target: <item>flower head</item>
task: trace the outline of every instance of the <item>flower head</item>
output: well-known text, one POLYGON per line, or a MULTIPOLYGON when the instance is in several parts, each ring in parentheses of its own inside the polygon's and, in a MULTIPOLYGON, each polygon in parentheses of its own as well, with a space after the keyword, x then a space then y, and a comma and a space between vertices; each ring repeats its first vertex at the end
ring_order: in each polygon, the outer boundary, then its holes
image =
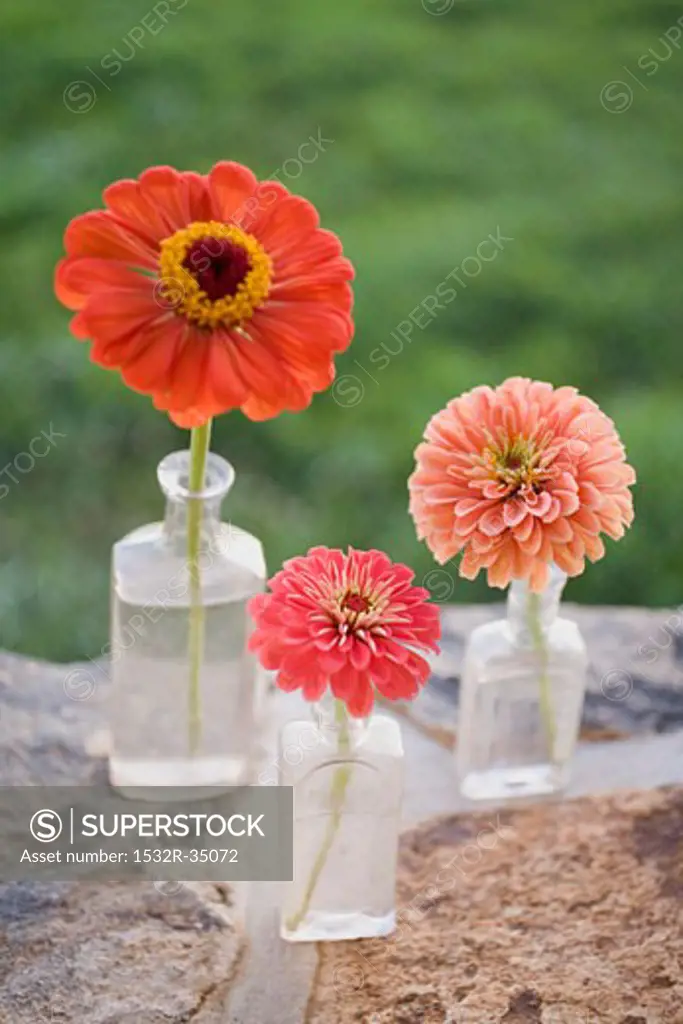
POLYGON ((335 234, 320 228, 316 208, 275 181, 258 182, 250 170, 236 163, 221 162, 205 176, 164 167, 148 168, 138 179, 117 181, 104 190, 105 208, 75 217, 65 231, 66 258, 57 266, 55 286, 58 298, 76 313, 71 326, 77 338, 92 340, 91 358, 104 367, 118 369, 129 387, 147 394, 180 426, 193 427, 218 414, 238 407, 253 421, 307 408, 314 393, 325 389, 334 378, 333 355, 348 347, 353 333, 351 280, 354 272, 335 234))
POLYGON ((416 651, 437 651, 440 628, 438 608, 427 602, 429 591, 411 584, 414 574, 406 565, 395 564, 380 550, 344 552, 317 546, 305 556, 290 559, 270 582, 271 593, 254 596, 248 608, 256 624, 249 643, 265 668, 277 671, 277 684, 286 691, 301 689, 306 700, 318 700, 329 685, 335 697, 344 701, 352 715, 364 716, 373 708, 374 688, 390 699, 411 699, 430 676, 428 663, 416 651))
POLYGON ((635 471, 625 462, 625 452, 613 422, 589 399, 572 387, 553 388, 550 384, 513 377, 495 389, 480 386, 452 401, 427 424, 424 441, 416 450, 416 468, 409 481, 410 509, 420 539, 424 539, 440 564, 463 551, 459 574, 472 580, 485 567, 491 586, 504 587, 514 578, 526 578, 535 592, 544 589, 551 561, 572 577, 583 572, 586 557, 595 562, 605 554, 601 533, 619 540, 634 518, 630 487, 635 481, 635 471))

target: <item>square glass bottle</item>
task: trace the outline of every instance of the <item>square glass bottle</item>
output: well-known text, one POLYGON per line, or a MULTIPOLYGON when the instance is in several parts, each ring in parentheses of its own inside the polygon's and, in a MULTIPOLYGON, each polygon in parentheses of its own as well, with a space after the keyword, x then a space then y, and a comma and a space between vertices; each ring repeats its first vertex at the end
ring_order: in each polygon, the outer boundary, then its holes
POLYGON ((399 724, 390 717, 376 713, 363 720, 349 716, 342 701, 330 700, 314 706, 315 724, 305 720, 288 722, 280 732, 280 784, 294 786, 294 881, 286 884, 281 914, 281 937, 289 942, 344 940, 387 935, 395 928, 395 884, 403 782, 403 747, 399 724))
POLYGON ((587 652, 577 624, 557 616, 566 575, 552 565, 548 585, 542 594, 531 594, 526 581, 514 580, 509 589, 506 618, 476 628, 469 638, 464 659, 456 756, 461 791, 469 800, 501 800, 554 794, 566 786, 570 762, 578 736, 586 682, 587 652))
POLYGON ((189 452, 183 451, 168 455, 158 466, 158 480, 166 498, 165 520, 138 528, 114 545, 112 561, 111 691, 109 716, 112 738, 109 772, 113 787, 140 798, 143 787, 228 787, 246 780, 256 725, 255 719, 263 675, 246 646, 251 624, 245 607, 249 599, 264 588, 266 572, 262 546, 254 536, 220 519, 221 502, 234 482, 234 470, 218 455, 208 454, 204 489, 198 495, 188 490, 189 452), (188 517, 192 511, 201 521, 200 553, 192 565, 188 560, 188 517))

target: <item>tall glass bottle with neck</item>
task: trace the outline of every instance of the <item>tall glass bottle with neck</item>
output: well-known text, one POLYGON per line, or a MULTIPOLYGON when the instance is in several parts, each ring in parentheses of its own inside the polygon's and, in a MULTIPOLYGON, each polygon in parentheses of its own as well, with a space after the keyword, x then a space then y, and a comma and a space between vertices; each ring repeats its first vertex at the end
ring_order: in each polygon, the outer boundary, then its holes
POLYGON ((525 581, 517 580, 510 585, 506 619, 482 625, 471 633, 464 659, 456 755, 461 791, 470 800, 500 800, 549 795, 561 790, 567 782, 570 761, 577 740, 586 683, 587 657, 585 646, 576 624, 557 615, 566 575, 552 565, 548 586, 542 594, 531 593, 525 581))
POLYGON ((348 940, 387 935, 395 928, 395 884, 403 779, 403 751, 400 727, 391 717, 375 713, 364 719, 350 717, 343 702, 327 698, 313 707, 313 719, 287 722, 280 735, 280 784, 294 786, 294 881, 286 885, 281 912, 281 937, 288 941, 348 940))
POLYGON ((140 798, 145 787, 229 787, 247 779, 261 682, 254 657, 246 650, 250 622, 246 609, 247 600, 265 586, 266 569, 261 543, 248 533, 220 519, 221 503, 235 480, 233 468, 216 454, 208 454, 204 488, 199 494, 189 490, 189 452, 183 451, 168 455, 158 466, 158 479, 166 500, 165 521, 142 526, 114 544, 112 564, 111 676, 110 718, 112 746, 109 768, 112 786, 140 798), (201 538, 197 560, 188 563, 188 514, 201 518, 201 538))

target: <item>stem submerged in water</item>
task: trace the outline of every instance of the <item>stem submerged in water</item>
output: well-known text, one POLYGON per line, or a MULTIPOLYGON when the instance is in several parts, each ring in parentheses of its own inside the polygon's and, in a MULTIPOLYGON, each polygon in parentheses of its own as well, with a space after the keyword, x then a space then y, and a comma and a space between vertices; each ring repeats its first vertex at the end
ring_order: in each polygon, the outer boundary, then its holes
MULTIPOLYGON (((190 673, 188 694, 189 752, 191 757, 196 756, 201 742, 201 697, 200 684, 204 647, 204 610, 201 598, 201 575, 199 563, 203 510, 203 498, 189 498, 187 514, 187 555, 190 589, 188 656, 190 673)), ((188 488, 194 494, 200 494, 204 488, 206 464, 209 449, 212 424, 210 418, 206 423, 191 430, 190 461, 188 488)))
MULTIPOLYGON (((307 915, 314 892, 340 826, 346 792, 351 774, 351 765, 345 764, 336 769, 333 779, 330 797, 330 806, 331 812, 323 842, 314 863, 299 910, 285 921, 286 927, 289 931, 296 931, 307 915)), ((335 721, 339 728, 338 739, 338 752, 340 756, 348 754, 350 747, 350 738, 347 712, 343 702, 335 699, 335 721)))
POLYGON ((555 748, 555 725, 548 669, 548 652, 541 620, 541 600, 538 594, 530 592, 528 596, 527 613, 527 620, 534 647, 539 657, 540 664, 539 687, 539 708, 547 742, 549 763, 553 763, 555 748))

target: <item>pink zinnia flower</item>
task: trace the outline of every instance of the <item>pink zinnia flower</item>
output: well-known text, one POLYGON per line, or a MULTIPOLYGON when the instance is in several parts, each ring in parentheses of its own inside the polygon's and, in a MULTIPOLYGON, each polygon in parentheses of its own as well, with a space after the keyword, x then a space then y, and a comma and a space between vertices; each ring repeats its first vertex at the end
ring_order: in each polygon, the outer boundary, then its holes
POLYGON ((380 550, 344 552, 316 546, 305 556, 290 559, 269 582, 271 593, 256 595, 248 606, 256 625, 249 644, 265 668, 277 671, 277 684, 285 691, 301 689, 306 700, 318 700, 329 685, 335 697, 345 702, 351 714, 358 717, 368 714, 374 704, 374 688, 390 699, 411 699, 430 676, 428 663, 416 651, 437 651, 440 628, 438 607, 428 603, 428 590, 411 585, 414 574, 406 565, 392 563, 380 550))
POLYGON ((545 587, 551 561, 572 577, 583 572, 585 556, 594 562, 605 555, 600 533, 619 540, 634 518, 630 487, 635 481, 635 471, 625 462, 625 452, 613 422, 589 399, 572 387, 553 388, 550 384, 513 377, 495 389, 484 385, 462 395, 433 417, 425 430, 425 441, 416 448, 416 468, 409 481, 410 509, 420 539, 424 539, 441 565, 462 551, 460 575, 472 580, 483 567, 488 571, 488 584, 503 588, 514 578, 526 578, 536 593, 545 587))

